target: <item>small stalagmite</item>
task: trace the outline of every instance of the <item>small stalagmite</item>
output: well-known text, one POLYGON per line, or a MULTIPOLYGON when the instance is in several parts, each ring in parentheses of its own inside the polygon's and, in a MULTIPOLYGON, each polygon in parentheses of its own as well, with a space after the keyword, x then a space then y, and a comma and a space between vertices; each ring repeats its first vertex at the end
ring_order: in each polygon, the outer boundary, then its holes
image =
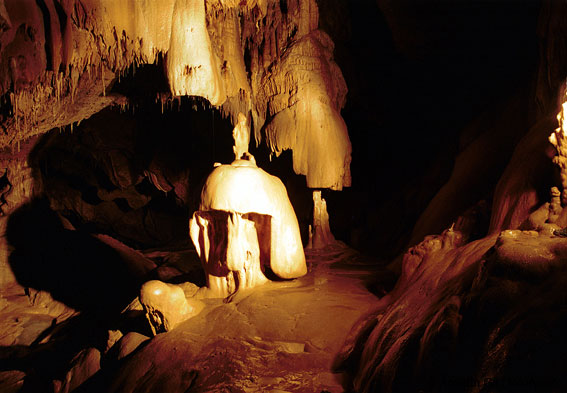
POLYGON ((200 301, 193 299, 187 299, 183 290, 180 286, 172 284, 165 283, 158 280, 153 280, 147 282, 142 286, 139 299, 144 309, 154 335, 172 330, 174 328, 182 322, 200 313, 204 306, 200 301))
POLYGON ((234 144, 233 149, 235 156, 236 160, 243 158, 248 151, 249 142, 250 138, 250 131, 247 124, 247 119, 245 115, 239 112, 238 117, 238 122, 233 131, 234 144))
POLYGON ((251 288, 266 282, 265 270, 269 269, 280 278, 288 279, 300 277, 307 272, 305 257, 296 216, 287 194, 286 188, 278 178, 269 174, 256 166, 254 158, 247 152, 248 146, 243 145, 244 136, 248 131, 243 114, 233 133, 235 140, 234 148, 236 160, 229 165, 218 165, 208 177, 202 191, 199 211, 195 212, 190 222, 190 235, 200 257, 207 277, 207 286, 211 292, 209 296, 220 297, 230 296, 240 289, 251 288))
POLYGON ((309 238, 309 242, 307 248, 311 248, 316 249, 325 247, 336 242, 336 241, 330 229, 329 220, 329 216, 327 211, 327 207, 325 199, 321 197, 321 191, 316 189, 313 193, 313 226, 310 225, 309 238))

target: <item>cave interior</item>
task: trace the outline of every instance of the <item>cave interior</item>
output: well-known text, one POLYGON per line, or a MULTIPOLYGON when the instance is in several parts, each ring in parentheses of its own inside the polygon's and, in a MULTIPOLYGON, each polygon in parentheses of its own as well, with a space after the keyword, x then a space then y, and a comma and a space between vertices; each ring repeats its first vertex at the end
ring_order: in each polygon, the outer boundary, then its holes
POLYGON ((0 391, 5 392, 559 392, 567 390, 567 306, 567 119, 567 3, 551 0, 0 0, 0 391))

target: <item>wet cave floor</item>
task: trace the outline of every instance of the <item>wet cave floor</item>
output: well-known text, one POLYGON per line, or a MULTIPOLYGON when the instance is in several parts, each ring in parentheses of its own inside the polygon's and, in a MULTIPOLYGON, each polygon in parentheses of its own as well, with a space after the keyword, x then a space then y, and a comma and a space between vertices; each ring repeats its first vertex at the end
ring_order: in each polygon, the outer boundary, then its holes
POLYGON ((53 392, 81 391, 138 392, 341 392, 340 376, 331 373, 331 366, 352 326, 376 305, 384 281, 392 281, 383 266, 339 242, 319 250, 306 250, 308 274, 296 280, 275 282, 247 291, 241 291, 228 302, 218 299, 204 299, 205 307, 200 314, 182 323, 174 329, 151 338, 146 320, 139 316, 117 328, 98 327, 88 322, 76 322, 81 316, 57 302, 50 301, 48 294, 31 290, 25 293, 16 286, 5 289, 1 299, 0 324, 0 391, 31 391, 33 387, 49 385, 53 392), (66 340, 74 341, 74 345, 61 345, 66 340), (68 356, 54 356, 61 353, 58 344, 68 356), (92 339, 76 338, 86 334, 92 339), (58 366, 49 357, 58 358, 58 366), (52 363, 49 367, 41 362, 52 363))

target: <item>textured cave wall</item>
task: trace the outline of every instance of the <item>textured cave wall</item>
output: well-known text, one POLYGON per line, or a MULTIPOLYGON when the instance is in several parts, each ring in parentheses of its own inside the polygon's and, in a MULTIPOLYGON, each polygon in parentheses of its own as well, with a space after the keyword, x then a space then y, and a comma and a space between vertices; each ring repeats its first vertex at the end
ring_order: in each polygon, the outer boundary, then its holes
MULTIPOLYGON (((350 144, 345 124, 356 125, 352 138, 356 142, 354 184, 363 184, 341 195, 331 194, 329 208, 345 226, 357 225, 350 240, 396 255, 408 242, 416 245, 405 254, 397 287, 377 303, 377 311, 357 325, 337 364, 337 371, 346 372, 345 386, 360 391, 516 391, 537 386, 563 391, 567 385, 564 376, 564 247, 551 244, 539 249, 535 233, 526 234, 526 250, 543 250, 552 262, 534 267, 519 255, 506 255, 518 232, 483 237, 521 226, 530 213, 548 197, 547 191, 554 181, 547 135, 552 128, 565 73, 564 5, 550 0, 512 9, 491 2, 429 2, 391 1, 345 2, 273 1, 163 1, 155 9, 134 1, 67 1, 19 2, 31 10, 21 14, 14 11, 16 2, 1 1, 3 64, 7 83, 2 106, 7 183, 0 182, 7 213, 34 193, 33 168, 41 169, 42 156, 31 169, 26 158, 35 141, 27 137, 93 114, 113 102, 126 105, 128 99, 109 94, 116 74, 146 61, 163 65, 169 91, 160 92, 157 99, 169 104, 173 95, 199 94, 233 118, 240 111, 251 114, 255 137, 276 154, 286 150, 296 172, 306 175, 307 186, 339 189, 349 184, 350 144), (332 9, 335 5, 351 17, 350 32, 342 31, 343 23, 332 9), (351 89, 350 97, 332 56, 334 51, 351 89), (204 46, 185 45, 196 35, 206 37, 204 46), (27 20, 34 29, 13 30, 17 21, 27 20), (173 36, 185 22, 196 30, 173 36), (161 28, 151 32, 147 20, 158 21, 161 28), (324 149, 328 137, 338 149, 324 149), (347 97, 344 120, 339 115, 347 97), (367 54, 376 52, 385 55, 376 59, 367 54), (61 54, 53 53, 60 39, 61 54)), ((114 175, 115 193, 131 208, 146 200, 132 191, 141 177, 139 172, 114 175)), ((168 190, 175 181, 156 164, 150 177, 155 188, 168 190)), ((44 140, 72 151, 75 142, 89 134, 82 131, 67 140, 47 133, 44 140)), ((125 138, 124 152, 132 155, 131 139, 125 138)), ((59 199, 62 206, 77 195, 70 194, 59 199)), ((100 188, 99 200, 111 195, 100 188)))
MULTIPOLYGON (((565 297, 562 288, 565 278, 565 239, 542 230, 535 223, 538 209, 545 211, 550 198, 550 188, 561 184, 551 159, 555 152, 547 137, 558 126, 555 117, 565 97, 565 10, 563 2, 543 1, 537 4, 537 12, 525 32, 531 37, 532 63, 516 81, 519 89, 503 90, 502 105, 494 105, 468 126, 460 136, 460 148, 450 177, 434 196, 415 226, 411 241, 414 245, 403 256, 400 268, 401 275, 394 289, 379 301, 375 311, 357 324, 336 363, 336 371, 346 372, 345 389, 360 392, 427 391, 431 392, 454 391, 471 392, 562 391, 566 388, 563 331, 565 324, 565 297), (485 210, 484 217, 479 223, 477 210, 485 210)), ((416 9, 408 6, 409 2, 384 2, 382 6, 397 42, 406 42, 402 49, 412 53, 429 38, 409 33, 401 22, 428 24, 431 18, 416 19, 416 9)), ((470 2, 477 5, 489 7, 491 3, 470 2)))

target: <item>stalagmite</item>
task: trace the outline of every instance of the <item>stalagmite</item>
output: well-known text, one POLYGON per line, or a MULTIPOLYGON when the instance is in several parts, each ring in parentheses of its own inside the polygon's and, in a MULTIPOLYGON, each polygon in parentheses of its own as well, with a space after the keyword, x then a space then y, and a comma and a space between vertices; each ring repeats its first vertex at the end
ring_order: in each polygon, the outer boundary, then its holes
POLYGON ((550 191, 551 200, 550 205, 548 223, 555 223, 561 214, 563 209, 561 205, 561 193, 557 187, 552 187, 550 191))
POLYGON ((313 249, 323 248, 328 245, 335 243, 336 241, 330 229, 329 222, 329 214, 328 216, 326 201, 321 196, 321 191, 316 189, 313 193, 313 225, 309 227, 310 231, 309 236, 309 242, 307 248, 315 248, 313 249))
POLYGON ((154 335, 171 330, 184 321, 199 314, 204 306, 202 302, 194 299, 186 299, 183 289, 179 286, 173 284, 169 284, 156 280, 152 280, 143 285, 140 292, 140 303, 142 304, 154 335))
POLYGON ((254 157, 248 153, 248 130, 245 116, 240 114, 238 123, 233 131, 235 156, 244 158, 235 160, 232 164, 217 166, 209 176, 202 190, 200 207, 190 221, 190 236, 201 259, 207 278, 207 284, 212 296, 221 297, 230 296, 240 289, 250 288, 265 283, 267 279, 264 274, 265 269, 269 268, 279 277, 287 279, 299 277, 307 272, 306 263, 297 220, 283 183, 276 177, 270 175, 256 166, 254 157))
POLYGON ((247 276, 245 271, 237 270, 236 276, 247 277, 246 282, 263 283, 262 271, 256 268, 256 247, 259 247, 259 261, 263 268, 268 267, 278 276, 286 279, 300 277, 307 272, 304 254, 296 216, 287 195, 285 187, 279 179, 267 173, 248 160, 236 160, 230 165, 222 165, 215 168, 208 178, 203 188, 199 210, 190 221, 190 234, 208 277, 208 287, 219 297, 230 295, 239 288, 238 281, 232 284, 234 268, 251 266, 259 275, 255 278, 247 276), (232 248, 240 247, 238 238, 246 239, 246 253, 232 248), (238 261, 232 258, 246 254, 249 262, 238 261), (257 238, 258 246, 251 240, 257 238))
POLYGON ((250 138, 250 130, 247 124, 247 120, 246 116, 239 112, 238 117, 238 124, 234 127, 232 135, 233 135, 234 143, 233 149, 235 156, 236 160, 243 158, 248 151, 249 142, 250 138))

